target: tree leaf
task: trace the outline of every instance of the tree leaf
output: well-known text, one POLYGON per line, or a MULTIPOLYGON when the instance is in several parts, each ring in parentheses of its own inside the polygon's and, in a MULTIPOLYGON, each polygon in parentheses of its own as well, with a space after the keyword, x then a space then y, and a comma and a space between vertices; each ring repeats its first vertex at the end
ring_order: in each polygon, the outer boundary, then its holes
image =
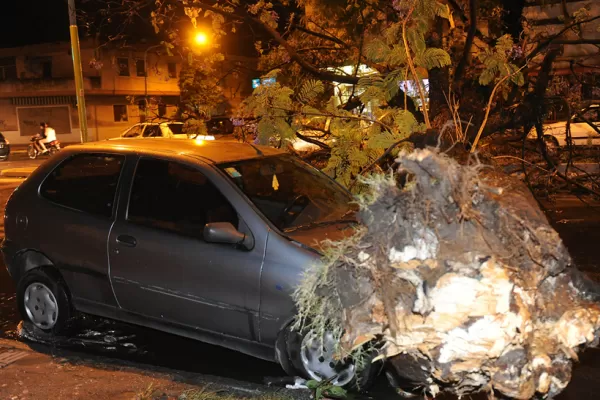
POLYGON ((305 81, 300 90, 298 94, 298 99, 304 103, 308 103, 315 99, 318 96, 324 92, 324 87, 322 82, 316 80, 310 79, 312 80, 305 81))
POLYGON ((370 40, 365 44, 365 49, 364 53, 366 58, 371 61, 376 63, 383 62, 388 56, 390 52, 390 47, 382 40, 378 38, 370 40))
POLYGON ((451 65, 451 59, 449 54, 445 50, 437 48, 428 48, 422 55, 415 58, 415 64, 424 68, 428 70, 435 68, 442 68, 451 65))

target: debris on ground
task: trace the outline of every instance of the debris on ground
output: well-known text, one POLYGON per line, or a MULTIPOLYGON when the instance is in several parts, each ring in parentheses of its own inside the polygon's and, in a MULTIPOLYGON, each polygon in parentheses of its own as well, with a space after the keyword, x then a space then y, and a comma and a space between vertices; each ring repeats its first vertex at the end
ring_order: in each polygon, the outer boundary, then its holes
POLYGON ((343 352, 359 357, 368 343, 384 343, 379 352, 401 376, 414 363, 421 390, 434 396, 445 391, 459 395, 483 391, 517 399, 529 399, 537 394, 550 399, 561 392, 570 381, 572 367, 580 351, 599 342, 600 306, 597 302, 598 290, 571 263, 570 255, 525 185, 473 159, 464 166, 444 154, 428 149, 399 153, 399 174, 369 178, 372 195, 360 199, 362 226, 354 236, 341 242, 330 243, 324 251, 324 262, 310 271, 296 293, 300 326, 320 334, 330 330, 339 335, 343 352), (403 187, 398 184, 398 176, 405 176, 403 187))

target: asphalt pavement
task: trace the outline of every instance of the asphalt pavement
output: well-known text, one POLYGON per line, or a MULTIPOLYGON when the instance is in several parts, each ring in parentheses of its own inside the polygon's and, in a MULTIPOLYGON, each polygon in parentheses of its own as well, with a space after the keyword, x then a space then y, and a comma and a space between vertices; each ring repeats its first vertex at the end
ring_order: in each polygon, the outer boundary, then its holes
POLYGON ((12 152, 7 161, 0 161, 0 178, 16 178, 28 176, 31 171, 36 168, 49 158, 46 156, 42 156, 34 160, 29 159, 26 152, 22 150, 12 152))

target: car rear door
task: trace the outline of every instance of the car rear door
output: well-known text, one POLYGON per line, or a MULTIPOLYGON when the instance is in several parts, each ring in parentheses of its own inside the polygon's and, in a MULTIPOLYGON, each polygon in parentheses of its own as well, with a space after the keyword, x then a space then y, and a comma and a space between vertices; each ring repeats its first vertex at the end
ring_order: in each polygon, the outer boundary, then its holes
POLYGON ((67 283, 74 302, 78 308, 105 306, 116 306, 108 275, 108 261, 107 242, 110 228, 114 220, 117 189, 125 159, 122 154, 98 153, 80 153, 67 157, 45 178, 39 189, 40 199, 35 207, 20 218, 26 218, 29 242, 45 254, 60 270, 67 283))
POLYGON ((143 134, 142 133, 144 126, 141 124, 136 124, 130 128, 121 135, 121 137, 126 138, 134 138, 139 137, 143 134))
POLYGON ((216 172, 208 167, 201 169, 168 159, 141 157, 138 162, 132 181, 131 191, 122 197, 129 197, 129 204, 122 208, 109 237, 109 249, 112 281, 119 304, 125 310, 157 320, 216 332, 252 340, 258 339, 255 330, 259 305, 260 272, 264 253, 264 241, 258 240, 252 250, 239 249, 232 245, 207 243, 203 239, 203 226, 209 222, 229 222, 251 234, 245 224, 215 182, 216 172))

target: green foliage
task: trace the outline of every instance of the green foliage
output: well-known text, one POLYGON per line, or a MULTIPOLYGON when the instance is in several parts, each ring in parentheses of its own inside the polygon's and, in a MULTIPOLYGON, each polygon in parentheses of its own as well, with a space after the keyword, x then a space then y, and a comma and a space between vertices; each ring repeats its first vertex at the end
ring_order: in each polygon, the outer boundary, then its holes
POLYGON ((304 103, 309 103, 324 92, 324 84, 320 81, 310 79, 306 81, 301 88, 298 95, 298 100, 304 103))
POLYGON ((189 56, 183 64, 179 77, 179 85, 181 92, 180 113, 199 120, 206 120, 210 119, 211 113, 224 99, 220 85, 211 61, 217 61, 208 59, 197 60, 191 52, 189 56))
POLYGON ((313 397, 315 400, 332 399, 342 399, 346 398, 348 394, 346 390, 341 387, 333 385, 326 381, 322 382, 311 380, 307 382, 307 387, 313 391, 313 397))
POLYGON ((451 65, 451 60, 449 54, 444 50, 436 48, 429 48, 415 58, 415 64, 424 68, 428 70, 435 68, 441 68, 451 65))
POLYGON ((519 86, 524 85, 524 77, 517 66, 511 62, 510 57, 514 47, 514 43, 512 37, 508 34, 499 38, 494 48, 486 48, 485 51, 479 54, 479 60, 484 64, 484 69, 479 78, 479 84, 486 86, 498 81, 508 75, 513 75, 510 80, 515 84, 519 86))

